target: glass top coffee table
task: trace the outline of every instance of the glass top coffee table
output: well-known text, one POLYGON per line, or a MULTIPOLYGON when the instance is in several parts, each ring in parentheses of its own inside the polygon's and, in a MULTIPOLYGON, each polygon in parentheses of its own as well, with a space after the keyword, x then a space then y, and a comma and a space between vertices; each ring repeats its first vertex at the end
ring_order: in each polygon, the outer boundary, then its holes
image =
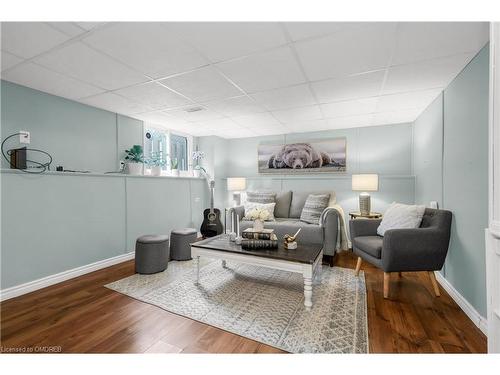
POLYGON ((200 257, 204 257, 222 260, 222 266, 226 267, 226 260, 247 264, 292 272, 298 273, 302 274, 304 281, 304 305, 309 309, 312 305, 312 282, 314 278, 321 281, 321 266, 323 254, 321 245, 298 245, 297 249, 291 250, 286 250, 280 242, 278 249, 246 250, 242 249, 241 245, 231 242, 228 235, 224 234, 218 236, 212 237, 191 244, 191 254, 196 263, 196 284, 200 283, 199 273, 200 267, 200 257))

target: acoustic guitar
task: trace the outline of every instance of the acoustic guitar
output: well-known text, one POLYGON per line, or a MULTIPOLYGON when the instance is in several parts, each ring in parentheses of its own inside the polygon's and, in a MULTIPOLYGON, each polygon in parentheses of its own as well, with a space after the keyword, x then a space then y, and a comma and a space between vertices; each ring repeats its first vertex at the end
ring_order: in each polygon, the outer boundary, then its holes
POLYGON ((203 215, 204 215, 204 219, 201 226, 200 231, 204 238, 209 237, 213 237, 223 233, 223 226, 220 217, 221 214, 219 209, 214 207, 214 187, 215 183, 212 179, 210 182, 211 195, 210 208, 205 209, 203 215))

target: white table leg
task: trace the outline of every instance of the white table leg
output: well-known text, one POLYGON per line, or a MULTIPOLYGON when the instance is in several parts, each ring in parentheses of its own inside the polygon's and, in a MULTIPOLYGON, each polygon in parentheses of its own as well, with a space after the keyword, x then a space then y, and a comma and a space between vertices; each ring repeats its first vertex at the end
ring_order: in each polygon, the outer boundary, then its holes
POLYGON ((196 278, 195 285, 199 285, 200 266, 200 258, 198 255, 195 259, 196 265, 196 278))
POLYGON ((226 268, 226 260, 222 260, 222 262, 221 263, 223 268, 226 268))
POLYGON ((312 307, 312 281, 310 277, 304 277, 304 297, 305 297, 304 301, 304 305, 308 308, 312 307))

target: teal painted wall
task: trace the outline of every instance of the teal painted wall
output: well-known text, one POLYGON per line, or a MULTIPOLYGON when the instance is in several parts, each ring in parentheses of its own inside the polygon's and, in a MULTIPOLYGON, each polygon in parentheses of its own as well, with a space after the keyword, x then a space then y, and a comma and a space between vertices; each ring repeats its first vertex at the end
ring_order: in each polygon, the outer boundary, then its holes
POLYGON ((445 264, 445 277, 482 315, 486 317, 485 253, 484 230, 488 225, 488 108, 489 86, 489 47, 487 46, 477 56, 449 86, 444 93, 444 138, 443 181, 444 207, 451 209, 454 213, 450 251, 445 264))
MULTIPOLYGON (((80 170, 89 170, 95 172, 111 171, 116 169, 117 137, 116 114, 62 98, 4 81, 1 81, 1 102, 2 110, 1 125, 3 138, 24 129, 31 133, 31 147, 41 149, 50 153, 53 157, 53 166, 62 165, 67 169, 80 170)), ((8 163, 2 160, 2 168, 8 167, 8 163)), ((17 139, 8 145, 16 146, 17 139)))
MULTIPOLYGON (((202 210, 207 204, 207 187, 204 180, 190 178, 113 176, 101 172, 118 170, 118 162, 123 156, 123 150, 134 144, 143 144, 143 125, 140 121, 3 81, 1 85, 1 137, 23 130, 31 131, 31 147, 46 150, 54 156, 54 165, 63 165, 66 169, 89 170, 94 174, 63 174, 52 172, 41 175, 27 175, 21 172, 4 170, 0 173, 1 201, 1 290, 132 251, 136 236, 148 233, 167 233, 178 227, 200 227, 202 219, 202 210)), ((2 162, 3 169, 9 165, 2 162)))
MULTIPOLYGON (((358 209, 358 193, 351 191, 351 173, 378 173, 380 178, 380 190, 372 193, 372 209, 378 211, 384 211, 391 202, 396 201, 413 204, 415 183, 412 170, 412 124, 399 124, 382 126, 325 131, 272 136, 234 139, 227 140, 222 143, 213 137, 201 137, 198 141, 200 149, 210 154, 218 152, 218 159, 225 159, 225 168, 221 169, 224 177, 247 177, 247 190, 257 189, 322 191, 329 190, 336 192, 338 202, 347 213, 358 209), (347 137, 347 173, 337 174, 319 174, 302 176, 290 175, 259 175, 257 168, 257 150, 259 144, 281 144, 285 142, 323 140, 337 137, 347 137)), ((225 181, 220 193, 216 194, 216 205, 222 207, 231 203, 231 195, 224 191, 225 181)))
POLYGON ((415 203, 429 205, 430 201, 437 201, 441 207, 443 204, 443 198, 442 179, 443 167, 442 163, 443 151, 443 94, 440 94, 419 117, 414 124, 414 152, 413 156, 414 168, 414 173, 416 177, 415 196, 415 203))
POLYGON ((417 120, 414 125, 414 161, 416 180, 416 203, 428 204, 429 200, 439 200, 441 207, 453 211, 452 233, 448 255, 442 273, 451 284, 482 316, 486 316, 485 256, 484 230, 488 224, 488 113, 489 81, 489 45, 486 45, 444 91, 442 96, 435 100, 417 120))

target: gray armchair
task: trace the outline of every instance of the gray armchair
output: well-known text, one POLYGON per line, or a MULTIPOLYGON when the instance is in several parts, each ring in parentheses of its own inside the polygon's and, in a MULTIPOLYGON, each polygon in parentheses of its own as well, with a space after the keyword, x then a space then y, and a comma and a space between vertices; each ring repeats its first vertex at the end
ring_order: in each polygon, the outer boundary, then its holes
POLYGON ((390 277, 391 272, 409 272, 428 271, 436 296, 440 296, 439 288, 433 272, 442 269, 447 254, 450 237, 452 215, 450 211, 426 208, 420 227, 415 229, 395 229, 386 231, 383 237, 377 235, 377 228, 382 220, 350 220, 350 233, 354 253, 358 256, 355 274, 358 275, 363 259, 380 268, 384 271, 384 298, 388 298, 390 277))

